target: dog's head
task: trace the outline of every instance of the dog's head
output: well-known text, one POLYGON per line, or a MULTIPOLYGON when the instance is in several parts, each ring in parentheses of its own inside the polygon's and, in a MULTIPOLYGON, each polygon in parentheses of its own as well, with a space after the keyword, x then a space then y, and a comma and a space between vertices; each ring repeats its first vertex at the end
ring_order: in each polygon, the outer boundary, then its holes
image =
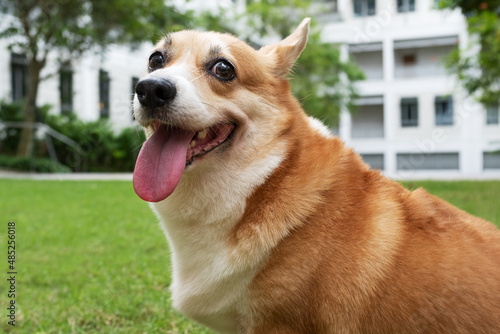
POLYGON ((135 168, 133 182, 136 193, 146 201, 157 202, 167 198, 175 189, 183 174, 203 167, 220 165, 230 160, 245 164, 270 151, 274 141, 278 140, 280 133, 286 130, 288 120, 292 118, 291 112, 298 109, 296 100, 291 97, 289 85, 285 77, 305 46, 309 25, 309 19, 305 19, 293 34, 280 42, 266 46, 257 51, 231 35, 208 32, 182 31, 168 35, 158 43, 149 58, 148 74, 137 83, 133 106, 136 119, 144 128, 148 138, 140 152, 135 168))

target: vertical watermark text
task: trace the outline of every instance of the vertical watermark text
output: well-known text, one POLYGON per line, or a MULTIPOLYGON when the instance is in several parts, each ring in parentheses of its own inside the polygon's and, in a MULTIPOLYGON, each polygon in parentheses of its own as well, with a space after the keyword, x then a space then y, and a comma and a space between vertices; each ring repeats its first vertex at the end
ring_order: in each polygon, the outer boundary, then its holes
POLYGON ((7 261, 8 265, 7 276, 8 287, 7 291, 7 295, 9 302, 7 309, 7 323, 12 326, 15 326, 16 318, 16 277, 17 273, 16 260, 16 222, 8 222, 7 231, 7 261))

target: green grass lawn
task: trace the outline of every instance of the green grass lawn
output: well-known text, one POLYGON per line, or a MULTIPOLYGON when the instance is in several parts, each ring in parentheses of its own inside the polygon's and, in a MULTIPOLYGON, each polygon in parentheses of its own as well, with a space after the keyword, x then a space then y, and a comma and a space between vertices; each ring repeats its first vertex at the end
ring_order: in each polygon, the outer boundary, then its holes
POLYGON ((17 257, 16 261, 17 269, 16 303, 19 307, 17 329, 13 330, 7 323, 7 259, 5 254, 1 259, 0 292, 1 318, 0 331, 31 334, 46 333, 211 333, 176 313, 171 307, 168 287, 170 283, 169 265, 169 252, 165 237, 148 205, 136 196, 130 182, 77 182, 0 180, 0 211, 3 222, 0 237, 1 248, 6 250, 7 221, 16 221, 17 257))
MULTIPOLYGON (((2 260, 0 280, 1 330, 5 332, 33 334, 40 333, 212 333, 197 324, 186 319, 171 308, 168 287, 170 280, 168 247, 162 232, 147 204, 140 200, 134 193, 130 182, 116 181, 46 181, 0 180, 0 211, 3 222, 0 237, 1 248, 6 250, 7 222, 16 221, 16 279, 17 325, 15 329, 7 325, 6 308, 10 299, 7 295, 7 260, 5 251, 2 260)), ((489 182, 414 182, 404 184, 413 189, 422 185, 432 193, 447 200, 465 210, 500 225, 500 181, 489 182)))
POLYGON ((487 220, 493 223, 500 228, 500 181, 419 181, 415 182, 403 182, 403 185, 412 190, 422 187, 430 193, 439 197, 447 201, 461 209, 471 214, 487 220))

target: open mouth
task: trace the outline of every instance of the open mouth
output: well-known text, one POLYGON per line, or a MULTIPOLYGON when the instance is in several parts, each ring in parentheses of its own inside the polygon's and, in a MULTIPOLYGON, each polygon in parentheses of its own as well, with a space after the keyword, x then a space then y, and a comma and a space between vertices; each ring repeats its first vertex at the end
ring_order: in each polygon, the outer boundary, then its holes
POLYGON ((230 138, 234 130, 235 125, 230 123, 222 123, 200 131, 196 132, 189 144, 186 157, 186 166, 191 164, 195 158, 210 152, 224 143, 230 138))
MULTIPOLYGON (((208 153, 224 143, 231 137, 235 127, 235 123, 218 123, 213 126, 194 132, 186 153, 186 166, 190 165, 194 160, 194 158, 204 155, 208 153)), ((152 124, 152 126, 155 132, 163 125, 161 122, 157 121, 152 124)))
POLYGON ((193 131, 176 128, 160 122, 156 120, 152 125, 154 133, 143 145, 138 157, 134 171, 133 180, 134 190, 140 198, 149 202, 158 202, 168 197, 175 190, 185 168, 191 164, 195 159, 212 151, 230 139, 235 127, 234 123, 219 123, 205 129, 197 131, 193 131))

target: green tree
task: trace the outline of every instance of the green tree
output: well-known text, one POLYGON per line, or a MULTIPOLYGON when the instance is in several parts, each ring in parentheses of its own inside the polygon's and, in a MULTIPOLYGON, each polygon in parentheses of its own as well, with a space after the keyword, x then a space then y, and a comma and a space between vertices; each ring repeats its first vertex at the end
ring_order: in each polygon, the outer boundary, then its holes
POLYGON ((458 49, 454 50, 447 59, 447 66, 451 72, 456 73, 459 80, 470 95, 475 97, 482 103, 486 105, 493 104, 497 104, 500 99, 500 9, 500 0, 443 0, 439 3, 441 8, 460 8, 467 21, 469 35, 471 36, 471 42, 469 46, 462 50, 458 49))
MULTIPOLYGON (((321 38, 321 29, 314 19, 311 23, 311 30, 306 48, 301 55, 293 70, 292 90, 308 113, 324 121, 331 126, 338 125, 340 113, 344 106, 351 111, 354 107, 354 102, 358 95, 354 85, 355 81, 364 80, 364 74, 355 63, 348 60, 342 61, 339 45, 323 42, 321 38)), ((204 22, 211 29, 235 32, 257 48, 265 40, 273 39, 278 40, 286 37, 296 28, 303 18, 308 16, 314 18, 324 12, 325 6, 317 1, 309 0, 267 0, 253 1, 247 0, 245 12, 238 15, 236 20, 231 20, 224 18, 217 20, 210 14, 205 14, 204 22), (245 26, 245 31, 238 31, 238 25, 245 26)))
MULTIPOLYGON (((61 67, 70 64, 72 60, 91 50, 102 51, 111 43, 137 43, 156 40, 159 36, 160 29, 177 30, 190 23, 190 13, 182 13, 171 5, 166 5, 164 0, 4 0, 0 0, 0 6, 3 25, 0 25, 0 38, 8 38, 10 48, 24 53, 27 57, 29 77, 24 112, 24 122, 33 123, 36 118, 36 102, 39 84, 46 78, 41 77, 41 72, 46 66, 49 53, 54 52, 59 56, 58 62, 61 67)), ((33 131, 26 127, 22 133, 17 152, 21 156, 31 156, 33 142, 33 131)))

